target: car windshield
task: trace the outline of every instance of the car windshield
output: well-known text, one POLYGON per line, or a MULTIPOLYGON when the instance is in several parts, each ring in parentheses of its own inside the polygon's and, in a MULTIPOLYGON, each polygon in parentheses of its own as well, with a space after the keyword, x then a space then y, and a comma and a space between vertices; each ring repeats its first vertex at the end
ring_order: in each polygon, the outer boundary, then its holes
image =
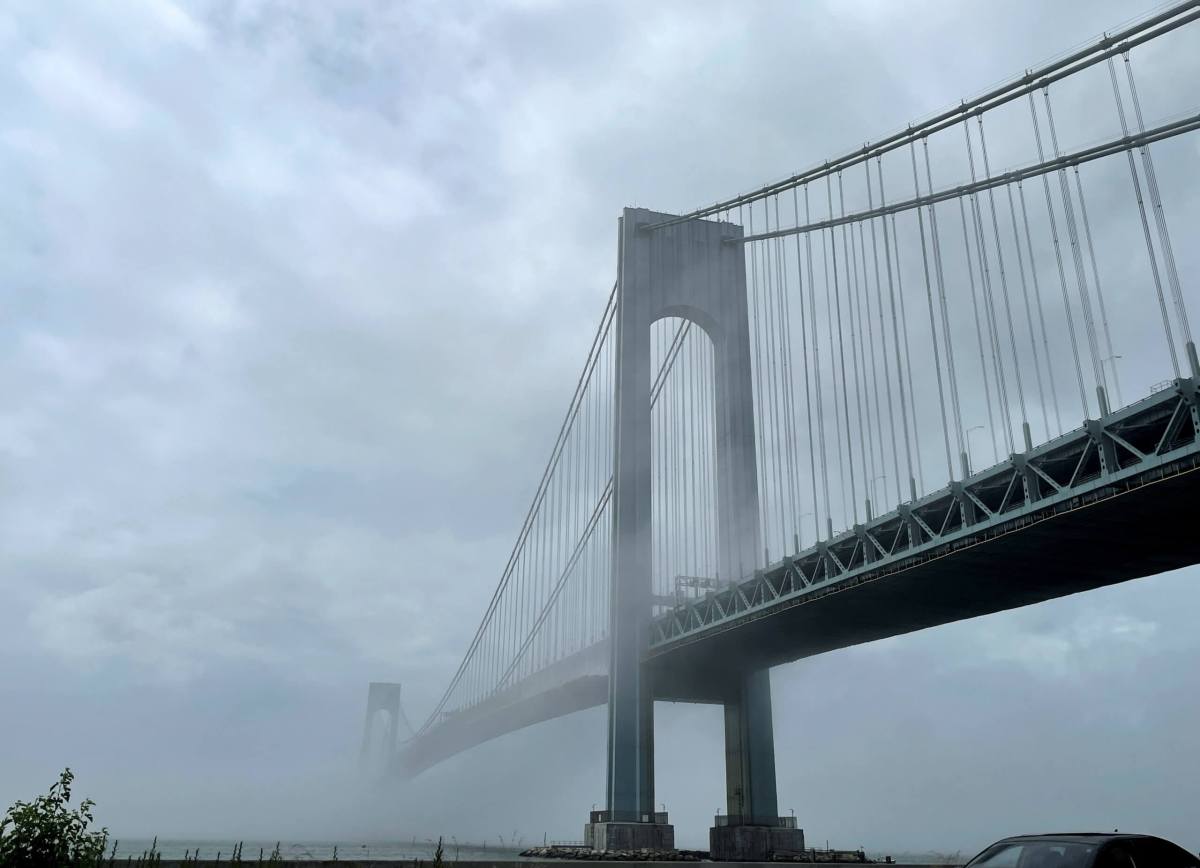
POLYGON ((968 864, 968 868, 1089 868, 1096 845, 1088 843, 1065 841, 1024 841, 1020 842, 1001 842, 987 849, 968 864))

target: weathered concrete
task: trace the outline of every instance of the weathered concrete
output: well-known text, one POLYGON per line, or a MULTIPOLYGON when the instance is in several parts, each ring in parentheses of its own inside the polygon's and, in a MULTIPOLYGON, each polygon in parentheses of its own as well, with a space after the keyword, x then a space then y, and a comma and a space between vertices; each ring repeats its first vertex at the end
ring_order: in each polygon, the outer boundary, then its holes
POLYGON ((684 850, 679 849, 661 850, 646 849, 640 850, 619 850, 597 851, 585 846, 578 846, 557 844, 531 848, 519 854, 524 859, 583 861, 636 861, 691 862, 710 861, 708 851, 684 850))
POLYGON ((777 857, 793 857, 805 850, 804 831, 793 826, 723 825, 710 828, 710 851, 713 861, 730 862, 753 862, 772 861, 777 857))
POLYGON ((674 849, 674 826, 666 822, 640 823, 615 821, 589 823, 584 826, 584 845, 599 852, 634 850, 647 850, 662 851, 674 849))

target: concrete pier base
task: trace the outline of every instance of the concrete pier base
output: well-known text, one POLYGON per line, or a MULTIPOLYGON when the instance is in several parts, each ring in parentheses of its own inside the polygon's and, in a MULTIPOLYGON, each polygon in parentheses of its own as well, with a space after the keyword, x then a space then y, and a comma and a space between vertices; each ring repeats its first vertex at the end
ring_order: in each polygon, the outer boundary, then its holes
POLYGON ((667 820, 667 813, 657 811, 652 817, 653 822, 610 821, 608 811, 592 811, 589 823, 584 826, 584 845, 595 851, 632 850, 674 850, 674 828, 667 820))
POLYGON ((775 826, 757 825, 729 825, 726 817, 718 817, 716 826, 710 828, 710 854, 713 861, 744 862, 755 862, 772 861, 775 856, 789 856, 805 850, 804 831, 795 827, 794 817, 780 818, 780 824, 775 826))

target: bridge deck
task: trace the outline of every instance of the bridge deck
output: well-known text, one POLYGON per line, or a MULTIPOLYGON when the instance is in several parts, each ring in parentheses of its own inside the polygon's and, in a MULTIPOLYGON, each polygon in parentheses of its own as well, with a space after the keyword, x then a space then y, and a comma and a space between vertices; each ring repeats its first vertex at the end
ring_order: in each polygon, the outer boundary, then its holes
POLYGON ((486 741, 525 727, 606 702, 608 697, 608 667, 609 643, 602 640, 502 690, 477 705, 445 715, 436 726, 418 734, 404 745, 397 758, 395 771, 403 776, 411 776, 449 757, 486 741))
MULTIPOLYGON (((900 508, 704 598, 676 607, 654 621, 648 660, 656 699, 721 702, 728 674, 742 666, 770 666, 882 638, 1043 601, 1200 562, 1200 542, 1195 509, 1200 491, 1200 443, 1195 384, 1187 380, 956 484, 900 508)), ((468 709, 450 715, 406 745, 396 763, 399 773, 413 774, 459 752, 513 730, 607 701, 607 643, 598 643, 468 709)))
POLYGON ((696 602, 675 609, 654 621, 650 660, 659 699, 719 701, 723 673, 740 666, 770 666, 848 646, 1025 605, 1185 566, 1200 561, 1200 544, 1195 511, 1200 482, 1194 383, 1184 382, 981 473, 877 519, 696 602))

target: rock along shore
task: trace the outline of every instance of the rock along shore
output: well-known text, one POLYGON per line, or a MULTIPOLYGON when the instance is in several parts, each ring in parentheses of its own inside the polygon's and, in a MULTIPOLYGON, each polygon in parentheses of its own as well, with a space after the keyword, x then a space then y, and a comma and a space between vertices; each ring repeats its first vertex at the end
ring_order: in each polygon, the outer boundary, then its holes
POLYGON ((561 859, 581 861, 618 861, 622 862, 667 861, 700 862, 710 860, 708 851, 640 849, 598 851, 582 846, 550 845, 531 848, 520 853, 523 858, 546 859, 561 859))
MULTIPOLYGON (((637 862, 689 862, 712 861, 709 851, 640 849, 597 851, 581 846, 559 845, 549 845, 527 849, 520 854, 523 858, 538 859, 558 859, 580 861, 637 862)), ((863 851, 816 850, 776 853, 772 861, 781 862, 816 864, 871 864, 875 861, 867 857, 863 851)))

